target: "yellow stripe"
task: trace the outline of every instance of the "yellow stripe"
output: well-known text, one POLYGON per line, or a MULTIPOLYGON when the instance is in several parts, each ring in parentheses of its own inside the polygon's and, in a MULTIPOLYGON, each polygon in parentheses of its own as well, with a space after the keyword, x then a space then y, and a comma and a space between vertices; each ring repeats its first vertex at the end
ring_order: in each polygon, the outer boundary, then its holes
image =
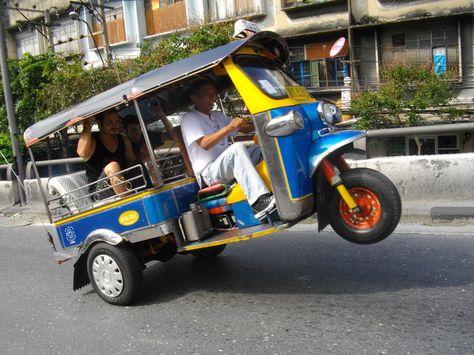
POLYGON ((105 210, 130 202, 140 199, 144 197, 152 195, 168 190, 172 189, 178 186, 184 185, 196 181, 196 178, 191 178, 176 182, 160 188, 155 188, 145 191, 133 196, 121 199, 115 202, 99 207, 92 209, 71 217, 65 219, 54 223, 54 226, 59 226, 70 222, 105 210))
POLYGON ((247 240, 254 239, 260 237, 277 232, 287 228, 289 224, 283 224, 282 226, 276 227, 271 228, 258 232, 243 236, 235 237, 231 238, 212 242, 188 246, 184 247, 179 251, 188 251, 206 248, 220 245, 225 244, 229 244, 247 240))

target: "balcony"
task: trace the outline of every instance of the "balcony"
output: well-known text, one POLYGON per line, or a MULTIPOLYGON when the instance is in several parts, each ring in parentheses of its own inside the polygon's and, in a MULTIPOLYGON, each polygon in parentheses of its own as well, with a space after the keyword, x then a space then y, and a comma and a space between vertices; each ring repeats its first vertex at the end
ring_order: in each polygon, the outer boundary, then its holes
POLYGON ((347 3, 347 0, 282 0, 282 10, 288 12, 300 10, 304 10, 310 8, 318 7, 322 7, 326 5, 333 5, 339 3, 347 3))
MULTIPOLYGON (((126 41, 125 23, 124 22, 123 8, 120 7, 113 10, 106 11, 105 15, 107 27, 108 35, 109 42, 111 45, 121 43, 126 41)), ((94 33, 94 38, 95 42, 99 48, 104 46, 103 36, 101 32, 102 30, 102 26, 100 22, 95 18, 93 18, 92 23, 92 29, 94 33)))
POLYGON ((147 35, 153 35, 177 30, 185 28, 187 24, 185 1, 175 1, 174 3, 164 6, 154 8, 153 6, 147 6, 145 11, 147 35))
POLYGON ((209 20, 213 22, 244 17, 252 17, 262 15, 264 14, 263 8, 261 0, 226 0, 222 1, 209 2, 209 20))

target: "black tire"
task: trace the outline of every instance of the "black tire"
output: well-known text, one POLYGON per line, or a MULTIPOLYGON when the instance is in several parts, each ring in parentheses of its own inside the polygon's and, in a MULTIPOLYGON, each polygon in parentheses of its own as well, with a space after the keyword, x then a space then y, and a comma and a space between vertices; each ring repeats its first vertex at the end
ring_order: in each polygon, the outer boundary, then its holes
POLYGON ((226 244, 222 244, 224 245, 221 245, 205 248, 190 251, 191 254, 196 257, 201 258, 210 258, 215 257, 222 253, 226 247, 226 244))
POLYGON ((124 246, 113 246, 106 243, 98 243, 92 247, 88 255, 87 262, 87 269, 90 281, 95 291, 102 299, 111 304, 123 306, 128 305, 135 301, 142 294, 143 288, 143 269, 137 257, 132 250, 124 246))
POLYGON ((401 216, 401 200, 398 191, 394 185, 386 176, 375 170, 364 168, 357 168, 342 173, 341 177, 345 186, 353 195, 357 202, 359 202, 363 210, 360 214, 354 215, 346 213, 349 209, 336 189, 331 189, 326 210, 329 223, 336 232, 343 238, 351 242, 359 244, 372 244, 381 241, 390 235, 397 226, 401 216), (357 192, 367 192, 364 197, 357 192))

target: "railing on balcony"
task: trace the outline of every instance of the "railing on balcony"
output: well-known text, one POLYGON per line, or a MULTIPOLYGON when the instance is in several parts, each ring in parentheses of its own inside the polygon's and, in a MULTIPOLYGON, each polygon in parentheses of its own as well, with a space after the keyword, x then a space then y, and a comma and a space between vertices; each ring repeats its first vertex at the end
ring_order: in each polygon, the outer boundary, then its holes
POLYGON ((153 35, 168 32, 185 28, 187 25, 186 9, 185 1, 181 0, 167 1, 158 1, 150 0, 145 2, 145 11, 147 35, 153 35))
POLYGON ((222 1, 215 1, 209 2, 209 18, 211 22, 241 17, 263 14, 262 1, 260 0, 224 0, 222 1))
POLYGON ((407 49, 403 47, 392 47, 384 49, 382 55, 382 67, 397 64, 413 64, 424 67, 430 66, 438 73, 447 72, 450 78, 457 79, 459 75, 459 51, 457 46, 445 46, 443 51, 445 57, 444 64, 435 63, 436 59, 432 47, 407 49))
MULTIPOLYGON (((126 40, 126 36, 124 19, 123 12, 123 8, 120 7, 113 10, 106 11, 105 15, 106 19, 109 42, 111 44, 115 44, 127 41, 126 40)), ((94 35, 95 42, 99 48, 104 46, 103 36, 102 33, 97 33, 102 31, 102 27, 100 22, 95 18, 93 18, 92 23, 92 28, 93 32, 98 34, 94 35)))
POLYGON ((318 4, 324 5, 330 3, 337 2, 341 2, 341 0, 282 0, 282 6, 284 9, 300 7, 307 5, 320 5, 318 4))
POLYGON ((71 20, 69 21, 62 22, 57 26, 52 27, 53 37, 55 41, 55 45, 54 48, 55 52, 59 52, 67 55, 77 53, 81 51, 79 43, 77 30, 76 23, 71 20))
POLYGON ((326 59, 308 60, 290 63, 290 71, 294 79, 300 84, 310 89, 321 89, 340 88, 344 86, 344 77, 349 76, 349 68, 346 61, 339 58, 324 58, 326 59))

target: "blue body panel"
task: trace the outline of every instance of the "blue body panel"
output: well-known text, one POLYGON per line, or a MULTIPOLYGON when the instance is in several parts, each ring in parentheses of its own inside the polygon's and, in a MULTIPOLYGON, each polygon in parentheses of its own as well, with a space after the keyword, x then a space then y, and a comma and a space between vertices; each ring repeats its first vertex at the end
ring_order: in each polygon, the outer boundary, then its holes
POLYGON ((336 132, 329 132, 327 124, 320 119, 317 109, 319 102, 306 104, 297 106, 281 108, 270 111, 271 118, 275 118, 285 114, 291 110, 297 110, 303 115, 304 121, 304 128, 287 137, 278 137, 277 140, 280 153, 292 199, 296 199, 301 198, 313 192, 312 176, 321 159, 336 149, 341 147, 365 136, 364 131, 355 131, 351 130, 336 132), (324 130, 325 135, 321 136, 318 133, 324 130))
POLYGON ((260 224, 262 223, 254 217, 254 214, 252 209, 247 200, 232 204, 232 208, 233 208, 237 226, 240 228, 244 228, 260 224))
POLYGON ((119 234, 125 233, 148 226, 158 224, 172 218, 177 218, 180 214, 189 210, 189 204, 196 201, 198 186, 195 182, 191 182, 182 185, 152 193, 126 203, 116 205, 82 216, 59 225, 56 228, 63 247, 66 248, 81 245, 90 233, 98 229, 107 229, 115 232, 119 234), (130 225, 124 225, 118 222, 121 214, 128 211, 132 211, 137 214, 136 221, 130 225))
MULTIPOLYGON (((302 105, 300 106, 287 107, 271 110, 270 113, 271 117, 274 118, 285 114, 292 110, 297 110, 303 115, 304 121, 304 128, 288 136, 276 138, 278 147, 280 153, 286 176, 286 180, 290 190, 292 199, 297 199, 312 193, 313 189, 310 173, 310 167, 308 164, 308 160, 311 147, 312 133, 312 127, 308 115, 303 107, 308 105, 302 105)), ((315 104, 307 104, 313 106, 315 104)))
POLYGON ((328 134, 320 138, 313 142, 310 153, 310 164, 312 168, 313 173, 321 159, 327 155, 326 153, 329 153, 341 147, 354 141, 364 137, 366 135, 364 131, 348 130, 328 134))

